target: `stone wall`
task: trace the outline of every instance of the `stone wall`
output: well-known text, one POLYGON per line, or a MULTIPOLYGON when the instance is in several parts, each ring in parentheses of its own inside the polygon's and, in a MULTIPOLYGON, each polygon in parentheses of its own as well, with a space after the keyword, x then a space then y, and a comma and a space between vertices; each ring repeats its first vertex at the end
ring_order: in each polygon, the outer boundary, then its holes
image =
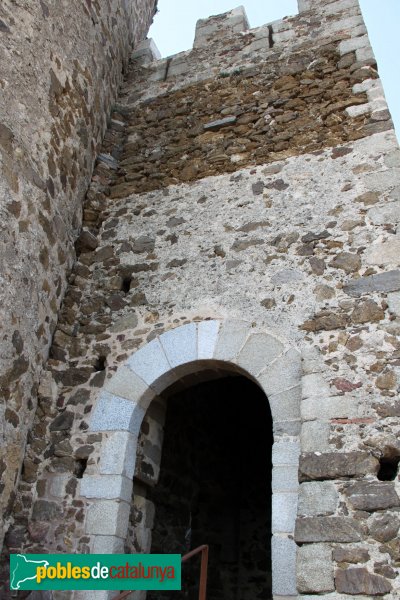
MULTIPOLYGON (((131 497, 124 487, 113 504, 104 475, 110 473, 108 459, 117 463, 115 435, 123 438, 128 432, 93 427, 92 408, 130 400, 133 390, 124 390, 125 362, 159 335, 185 324, 212 319, 243 318, 260 331, 271 331, 303 354, 302 390, 283 344, 279 342, 279 376, 289 388, 269 400, 276 419, 274 437, 292 447, 291 459, 298 451, 297 438, 301 428, 300 495, 297 504, 297 475, 287 463, 290 492, 277 496, 276 514, 286 516, 276 524, 278 551, 291 562, 291 527, 298 511, 296 534, 299 568, 297 586, 282 568, 273 574, 275 598, 324 594, 334 598, 383 595, 393 600, 399 593, 398 505, 399 407, 396 398, 399 382, 399 190, 400 154, 357 0, 301 0, 300 15, 243 33, 247 23, 240 10, 200 23, 194 50, 165 60, 151 62, 151 48, 144 47, 133 57, 84 206, 84 229, 78 241, 78 252, 40 389, 40 397, 14 513, 14 527, 7 540, 8 550, 95 551, 107 547, 116 552, 112 535, 124 543, 123 513, 131 497), (107 507, 117 522, 115 533, 94 523, 107 507), (115 400, 112 375, 117 371, 119 385, 115 400), (301 420, 287 417, 301 407, 301 420)), ((246 366, 251 373, 263 370, 264 337, 258 337, 246 366)), ((141 486, 135 488, 138 505, 145 503, 141 486)), ((118 473, 132 473, 132 465, 117 465, 118 473)), ((137 529, 148 541, 150 525, 137 529)), ((138 465, 143 465, 143 448, 139 442, 138 465)), ((133 457, 138 433, 129 440, 133 457)), ((130 540, 135 541, 131 518, 130 540)), ((148 389, 140 379, 138 389, 148 389)))
MULTIPOLYGON (((19 3, 5 0, 0 7, 0 114, 0 182, 2 231, 1 238, 1 320, 5 326, 1 338, 0 379, 2 400, 0 410, 2 424, 0 460, 1 490, 0 513, 7 519, 12 507, 14 486, 19 476, 26 439, 35 412, 38 383, 43 361, 47 358, 60 304, 66 288, 66 276, 74 261, 74 243, 81 226, 82 201, 90 181, 94 160, 99 150, 130 51, 145 37, 155 10, 154 0, 100 0, 48 2, 44 0, 19 3)), ((4 531, 0 529, 0 546, 4 531)))

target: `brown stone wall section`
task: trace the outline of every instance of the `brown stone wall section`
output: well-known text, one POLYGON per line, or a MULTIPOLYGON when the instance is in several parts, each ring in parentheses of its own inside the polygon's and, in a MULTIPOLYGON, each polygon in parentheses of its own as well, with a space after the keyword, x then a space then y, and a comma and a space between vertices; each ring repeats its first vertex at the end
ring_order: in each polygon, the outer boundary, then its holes
MULTIPOLYGON (((27 433, 33 417, 40 368, 46 357, 66 283, 66 271, 71 267, 74 256, 74 241, 81 224, 81 203, 89 183, 95 157, 105 130, 109 113, 120 85, 122 69, 127 62, 131 48, 145 37, 154 13, 155 0, 93 0, 49 3, 45 0, 20 3, 4 0, 0 8, 0 208, 2 225, 0 256, 2 280, 0 302, 4 330, 1 336, 0 377, 2 403, 0 413, 3 424, 0 459, 1 493, 0 511, 6 518, 13 501, 13 491, 20 467, 27 433)), ((4 535, 0 529, 0 545, 4 535)))
POLYGON ((373 80, 378 76, 374 70, 354 70, 356 57, 354 52, 341 59, 336 44, 326 44, 316 54, 315 50, 292 55, 289 69, 286 64, 266 62, 256 68, 204 82, 158 97, 153 100, 137 106, 128 113, 127 141, 121 159, 119 177, 111 195, 115 198, 222 173, 233 172, 244 166, 263 164, 355 140, 392 127, 390 116, 379 122, 373 121, 368 113, 350 118, 345 108, 367 104, 367 93, 353 94, 353 86, 370 76, 373 80))

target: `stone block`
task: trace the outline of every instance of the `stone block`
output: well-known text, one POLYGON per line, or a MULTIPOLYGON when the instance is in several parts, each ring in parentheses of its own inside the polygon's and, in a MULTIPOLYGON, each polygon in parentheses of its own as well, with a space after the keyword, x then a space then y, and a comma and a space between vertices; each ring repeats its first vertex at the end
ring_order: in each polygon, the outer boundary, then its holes
POLYGON ((283 439, 274 443, 272 449, 272 462, 274 467, 278 465, 285 466, 283 465, 297 467, 299 461, 300 449, 300 445, 298 441, 294 441, 286 439, 283 439))
POLYGON ((143 56, 152 58, 150 60, 157 60, 161 59, 161 54, 152 38, 149 38, 142 41, 136 46, 134 51, 131 56, 134 60, 142 58, 143 56))
POLYGON ((99 470, 101 474, 112 474, 125 476, 130 479, 133 478, 136 456, 137 440, 137 436, 124 431, 118 431, 107 435, 103 442, 100 457, 99 470))
POLYGON ((274 595, 289 596, 297 596, 296 581, 296 563, 297 547, 293 540, 283 536, 273 535, 271 547, 272 553, 272 582, 274 595))
POLYGON ((272 492, 297 492, 299 487, 298 476, 298 468, 295 466, 275 466, 272 471, 272 492))
POLYGON ((126 364, 140 378, 157 391, 161 391, 174 382, 175 378, 171 370, 171 366, 168 361, 163 349, 158 339, 154 339, 132 355, 126 364))
POLYGON ((376 474, 379 467, 379 462, 376 458, 365 452, 360 452, 355 451, 343 453, 333 452, 322 453, 310 453, 302 454, 300 458, 299 469, 299 478, 300 482, 314 480, 335 479, 345 477, 352 477, 370 475, 376 474))
POLYGON ((397 266, 399 262, 400 250, 400 239, 394 238, 389 241, 372 244, 364 253, 365 262, 370 265, 387 265, 392 264, 397 266))
POLYGON ((96 404, 91 420, 91 431, 128 431, 133 434, 138 434, 145 412, 143 408, 129 400, 110 394, 107 392, 102 392, 96 404))
POLYGON ((297 565, 297 583, 298 591, 302 593, 315 593, 330 592, 335 590, 333 565, 332 558, 332 550, 329 545, 323 544, 313 544, 303 546, 298 550, 297 565))
POLYGON ((301 449, 303 453, 318 452, 328 452, 330 448, 329 442, 330 428, 330 424, 326 421, 319 420, 317 421, 309 421, 302 424, 300 440, 301 438, 301 449))
POLYGON ((160 336, 159 340, 169 363, 173 367, 196 361, 197 359, 197 328, 195 323, 191 323, 168 331, 160 336))
POLYGON ((345 396, 333 396, 326 398, 319 398, 315 395, 314 397, 301 401, 301 416, 304 421, 310 420, 321 419, 326 420, 336 418, 343 418, 358 417, 358 400, 345 396))
POLYGON ((173 58, 168 69, 168 78, 172 76, 180 76, 185 74, 188 73, 188 72, 190 68, 189 63, 181 58, 177 58, 175 59, 173 58))
POLYGON ((272 533, 293 533, 296 521, 298 496, 297 493, 289 492, 275 492, 272 497, 272 533))
POLYGON ((367 549, 355 546, 344 545, 344 546, 335 547, 333 551, 333 558, 335 562, 342 563, 344 562, 349 563, 365 563, 370 559, 370 555, 367 549))
POLYGON ((376 292, 392 292, 400 290, 400 270, 387 271, 387 272, 351 280, 344 286, 344 292, 349 295, 355 297, 359 297, 365 294, 376 292))
POLYGON ((121 366, 117 371, 113 377, 106 381, 104 387, 105 390, 120 397, 139 402, 140 401, 148 402, 155 396, 155 392, 140 378, 129 368, 121 366))
POLYGON ((309 346, 302 349, 301 355, 302 365, 302 369, 303 377, 306 375, 323 372, 324 368, 324 364, 319 351, 315 346, 309 346))
POLYGON ((212 359, 213 357, 218 338, 218 334, 220 326, 220 322, 215 320, 208 321, 203 321, 198 324, 198 360, 207 359, 212 359))
POLYGON ((89 534, 112 536, 116 536, 125 539, 128 529, 130 509, 130 503, 107 500, 101 500, 94 502, 87 508, 86 531, 89 534))
POLYGON ((296 38, 296 34, 293 28, 288 30, 280 32, 276 32, 274 31, 273 35, 273 39, 274 43, 278 44, 287 43, 287 42, 296 38))
POLYGON ((300 385, 289 390, 284 391, 279 394, 273 394, 267 398, 271 409, 272 417, 274 422, 292 421, 300 419, 301 389, 300 385))
POLYGON ((284 391, 298 386, 301 382, 302 371, 300 354, 296 349, 291 349, 279 357, 264 370, 258 378, 259 383, 268 397, 271 395, 279 394, 284 391))
POLYGON ((369 41, 367 36, 361 36, 363 37, 352 38, 342 41, 339 45, 339 52, 341 56, 348 53, 359 49, 369 45, 369 41))
POLYGON ((283 352, 284 346, 281 341, 274 336, 262 333, 257 333, 249 336, 236 361, 238 365, 248 372, 255 376, 256 376, 283 352))
POLYGON ((222 326, 218 339, 214 356, 215 359, 230 361, 237 355, 244 344, 250 331, 250 327, 249 323, 243 321, 227 320, 222 326))
POLYGON ((336 589, 340 592, 346 594, 353 595, 366 594, 370 596, 382 596, 388 593, 392 590, 392 585, 388 580, 381 576, 372 574, 365 568, 351 568, 343 570, 341 569, 336 570, 335 575, 336 589))
POLYGON ((385 206, 376 206, 370 209, 367 214, 369 218, 374 225, 394 224, 400 222, 400 201, 387 203, 385 206))
POLYGON ((66 486, 71 477, 71 474, 61 474, 63 475, 58 475, 50 477, 49 486, 49 494, 56 497, 60 498, 64 498, 66 492, 65 491, 66 486))
POLYGON ((299 13, 304 12, 305 12, 311 9, 312 4, 312 0, 298 0, 298 7, 299 13))
POLYGON ((395 490, 394 483, 390 482, 376 481, 361 481, 353 484, 346 488, 345 493, 354 509, 371 512, 371 511, 384 510, 400 506, 400 500, 395 490))
POLYGON ((292 420, 278 421, 274 419, 273 424, 273 431, 275 439, 277 439, 281 436, 299 437, 301 429, 301 423, 300 419, 292 420))
POLYGON ((321 374, 317 373, 305 375, 302 378, 302 398, 319 397, 330 394, 330 387, 321 374))
POLYGON ((238 33, 247 30, 249 27, 247 16, 243 6, 240 6, 232 10, 223 14, 211 17, 207 19, 200 19, 196 25, 196 31, 194 45, 195 48, 203 46, 209 43, 209 38, 217 33, 226 35, 233 32, 238 33))
POLYGON ((118 537, 114 536, 102 536, 96 535, 93 540, 92 553, 97 554, 124 554, 124 540, 118 537))
POLYGON ((396 293, 389 293, 387 297, 387 304, 388 302, 389 311, 393 314, 397 316, 400 316, 400 293, 398 292, 396 293))
POLYGON ((237 121, 237 117, 233 116, 229 116, 224 118, 220 119, 204 124, 203 128, 204 128, 205 131, 217 131, 222 128, 228 126, 234 125, 237 121))
POLYGON ((400 521, 398 516, 392 512, 388 512, 386 513, 378 513, 369 520, 369 530, 372 538, 380 542, 387 542, 395 538, 398 533, 400 525, 400 521))
POLYGON ((323 516, 335 514, 339 504, 339 495, 334 484, 329 481, 324 481, 322 482, 309 482, 301 484, 299 490, 298 515, 301 516, 323 516))
POLYGON ((347 396, 332 396, 329 398, 319 398, 315 396, 302 401, 301 406, 301 416, 304 421, 310 421, 316 419, 320 419, 324 420, 331 419, 344 419, 358 416, 358 400, 347 396))
POLYGON ((400 172, 400 168, 393 168, 383 171, 379 171, 368 173, 364 176, 364 181, 367 189, 372 191, 383 192, 396 186, 399 185, 400 172))
POLYGON ((87 498, 106 499, 119 499, 130 503, 132 494, 132 480, 118 475, 106 475, 92 476, 84 476, 80 481, 80 495, 87 498))
POLYGON ((296 522, 295 533, 295 539, 297 543, 326 542, 340 542, 344 543, 353 542, 359 542, 363 540, 365 536, 365 532, 360 522, 349 517, 334 517, 336 516, 320 517, 317 516, 313 517, 308 517, 298 518, 296 522))
POLYGON ((364 61, 375 61, 375 58, 374 53, 370 44, 369 44, 364 47, 360 48, 356 50, 356 60, 361 62, 364 61))
POLYGON ((372 108, 370 104, 368 103, 364 103, 366 104, 360 104, 352 106, 346 108, 346 113, 347 113, 349 117, 353 118, 370 113, 372 108))

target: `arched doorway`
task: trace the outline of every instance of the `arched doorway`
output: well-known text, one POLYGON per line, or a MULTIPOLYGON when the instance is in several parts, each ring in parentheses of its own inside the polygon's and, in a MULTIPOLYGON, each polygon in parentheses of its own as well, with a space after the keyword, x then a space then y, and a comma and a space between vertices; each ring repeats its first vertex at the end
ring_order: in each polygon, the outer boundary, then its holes
MULTIPOLYGON (((101 436, 95 459, 81 481, 80 494, 86 505, 85 530, 94 553, 150 552, 154 509, 141 488, 144 475, 157 481, 161 457, 161 443, 158 449, 153 439, 148 439, 152 454, 141 451, 147 416, 154 406, 163 407, 163 395, 175 393, 199 383, 209 382, 211 378, 220 379, 221 375, 242 376, 264 391, 272 415, 274 438, 272 450, 272 540, 271 545, 272 591, 274 599, 297 597, 296 580, 296 545, 294 541, 294 530, 297 511, 301 384, 301 362, 299 352, 271 333, 258 330, 248 322, 228 319, 224 321, 210 320, 190 323, 165 332, 135 352, 106 384, 99 396, 91 418, 89 431, 101 436), (136 511, 140 516, 140 522, 134 518, 136 511)), ((241 413, 251 413, 251 407, 246 398, 241 397, 241 413)), ((268 562, 269 544, 262 558, 268 562)), ((265 493, 267 514, 270 494, 265 493)), ((106 591, 101 597, 108 598, 106 591)))
MULTIPOLYGON (((148 488, 147 498, 154 506, 155 515, 152 532, 151 552, 156 553, 185 553, 203 544, 209 544, 208 600, 253 600, 257 598, 271 599, 271 481, 272 421, 267 398, 261 389, 247 377, 234 373, 223 373, 207 381, 207 372, 203 372, 204 383, 190 385, 190 377, 180 383, 187 389, 168 390, 162 395, 166 402, 166 416, 160 473, 156 486, 148 488)), ((193 600, 198 599, 198 561, 185 564, 183 571, 183 594, 178 596, 193 600)), ((158 594, 154 592, 147 594, 147 600, 166 600, 178 597, 176 592, 158 594)))

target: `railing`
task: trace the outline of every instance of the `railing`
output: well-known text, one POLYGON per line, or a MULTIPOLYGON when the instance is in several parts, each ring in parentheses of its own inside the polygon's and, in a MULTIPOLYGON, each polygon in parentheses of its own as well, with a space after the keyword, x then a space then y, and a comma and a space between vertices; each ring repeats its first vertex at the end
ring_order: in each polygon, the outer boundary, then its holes
POLYGON ((197 554, 201 553, 200 579, 199 588, 199 600, 206 600, 207 579, 208 561, 208 553, 209 549, 208 545, 202 545, 182 557, 182 564, 197 554))
MULTIPOLYGON (((200 577, 199 590, 199 600, 206 600, 207 581, 208 559, 208 553, 209 549, 208 545, 202 545, 193 550, 182 557, 181 562, 183 563, 187 561, 197 554, 201 553, 200 577)), ((129 596, 133 591, 124 591, 114 598, 113 600, 123 600, 129 596)))

